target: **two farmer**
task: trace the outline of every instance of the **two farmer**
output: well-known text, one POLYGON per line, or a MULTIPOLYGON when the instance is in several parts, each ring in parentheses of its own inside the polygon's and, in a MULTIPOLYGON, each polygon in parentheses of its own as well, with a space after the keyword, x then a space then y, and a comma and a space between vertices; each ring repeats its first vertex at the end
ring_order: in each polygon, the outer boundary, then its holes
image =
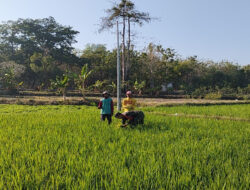
MULTIPOLYGON (((134 125, 139 124, 143 124, 144 120, 144 116, 143 112, 139 111, 134 111, 136 105, 136 101, 133 97, 132 99, 132 93, 131 91, 127 91, 126 96, 127 96, 122 102, 122 107, 124 111, 124 113, 118 113, 114 116, 117 117, 115 118, 122 119, 122 123, 124 127, 125 126, 129 124, 134 125)), ((114 109, 114 107, 112 99, 110 97, 109 93, 107 91, 103 92, 103 97, 102 101, 101 99, 98 105, 98 108, 101 109, 101 119, 103 122, 107 118, 109 125, 112 121, 112 117, 114 109)))

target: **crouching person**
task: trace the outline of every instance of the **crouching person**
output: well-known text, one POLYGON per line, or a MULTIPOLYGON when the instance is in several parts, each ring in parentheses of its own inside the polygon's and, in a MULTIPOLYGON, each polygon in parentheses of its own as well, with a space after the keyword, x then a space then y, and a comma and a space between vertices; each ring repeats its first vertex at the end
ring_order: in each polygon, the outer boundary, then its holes
POLYGON ((128 125, 136 126, 136 125, 140 124, 144 124, 144 117, 145 117, 143 112, 141 111, 131 111, 127 112, 123 113, 124 114, 117 112, 119 113, 116 113, 115 117, 119 119, 122 119, 122 124, 123 124, 122 126, 124 127, 128 125))
POLYGON ((104 98, 100 100, 100 101, 98 105, 98 109, 101 109, 101 118, 102 122, 103 120, 104 122, 107 117, 108 123, 109 125, 112 121, 113 109, 114 111, 113 101, 110 97, 109 93, 106 90, 105 92, 104 90, 103 95, 104 98))

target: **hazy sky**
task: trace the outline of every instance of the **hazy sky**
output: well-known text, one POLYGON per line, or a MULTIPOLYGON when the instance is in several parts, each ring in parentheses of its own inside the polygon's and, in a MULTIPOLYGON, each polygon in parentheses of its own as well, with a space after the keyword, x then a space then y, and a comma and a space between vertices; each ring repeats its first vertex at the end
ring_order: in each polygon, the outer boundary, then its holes
MULTIPOLYGON (((175 49, 183 58, 190 56, 197 55, 199 59, 219 61, 224 60, 232 61, 241 65, 250 64, 250 0, 134 0, 137 9, 142 11, 149 12, 151 16, 159 18, 159 20, 146 24, 141 28, 135 27, 136 35, 134 41, 137 50, 141 50, 150 42, 163 45, 165 48, 169 47, 175 49)), ((111 32, 97 33, 101 16, 105 16, 104 10, 112 6, 113 0, 0 0, 0 22, 10 20, 15 20, 19 18, 44 18, 52 15, 60 24, 72 26, 76 30, 80 32, 77 37, 78 43, 74 45, 77 48, 82 49, 89 43, 105 44, 110 50, 116 46, 115 28, 111 32)))

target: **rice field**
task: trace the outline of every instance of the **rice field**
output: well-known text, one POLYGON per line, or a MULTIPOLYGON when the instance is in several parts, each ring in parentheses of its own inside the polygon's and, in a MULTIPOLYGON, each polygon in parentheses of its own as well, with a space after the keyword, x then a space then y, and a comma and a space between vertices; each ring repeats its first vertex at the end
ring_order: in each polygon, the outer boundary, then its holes
POLYGON ((249 153, 250 111, 250 104, 244 105, 200 106, 150 107, 142 108, 146 116, 144 125, 133 128, 118 128, 120 121, 114 118, 111 125, 100 121, 99 111, 96 107, 86 106, 35 106, 13 105, 0 105, 0 189, 249 189, 249 171, 250 157, 249 153), (189 117, 192 115, 199 115, 199 118, 189 117), (206 116, 220 116, 220 119, 206 116), (235 121, 234 118, 241 118, 235 121))

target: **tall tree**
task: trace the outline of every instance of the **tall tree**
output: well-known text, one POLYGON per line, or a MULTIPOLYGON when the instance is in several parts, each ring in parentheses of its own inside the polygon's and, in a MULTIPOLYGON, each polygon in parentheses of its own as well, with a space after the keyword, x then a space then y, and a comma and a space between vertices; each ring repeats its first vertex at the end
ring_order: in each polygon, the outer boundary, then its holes
POLYGON ((111 9, 106 10, 107 14, 107 16, 102 18, 101 21, 101 26, 100 31, 107 29, 113 28, 115 26, 116 22, 122 20, 123 29, 122 30, 122 78, 123 82, 125 82, 127 78, 128 68, 130 57, 131 36, 131 22, 137 23, 137 24, 141 25, 145 22, 149 22, 151 19, 148 13, 140 12, 135 9, 135 6, 133 2, 129 0, 121 0, 119 4, 115 4, 111 9), (125 38, 126 34, 126 27, 128 27, 128 34, 127 49, 126 46, 126 42, 125 38), (127 60, 126 57, 126 51, 128 52, 127 55, 127 60))
POLYGON ((25 65, 27 73, 28 81, 35 81, 35 78, 39 77, 34 70, 34 66, 38 66, 42 62, 35 58, 34 53, 35 54, 40 56, 39 60, 45 60, 47 56, 47 58, 53 59, 53 65, 60 65, 65 64, 67 65, 75 63, 79 60, 72 52, 73 49, 72 44, 76 42, 75 38, 78 31, 73 30, 72 27, 67 26, 63 26, 56 22, 52 16, 48 18, 40 19, 19 19, 16 21, 9 21, 0 25, 0 61, 15 61, 16 63, 25 65), (45 56, 45 59, 41 58, 45 56))

